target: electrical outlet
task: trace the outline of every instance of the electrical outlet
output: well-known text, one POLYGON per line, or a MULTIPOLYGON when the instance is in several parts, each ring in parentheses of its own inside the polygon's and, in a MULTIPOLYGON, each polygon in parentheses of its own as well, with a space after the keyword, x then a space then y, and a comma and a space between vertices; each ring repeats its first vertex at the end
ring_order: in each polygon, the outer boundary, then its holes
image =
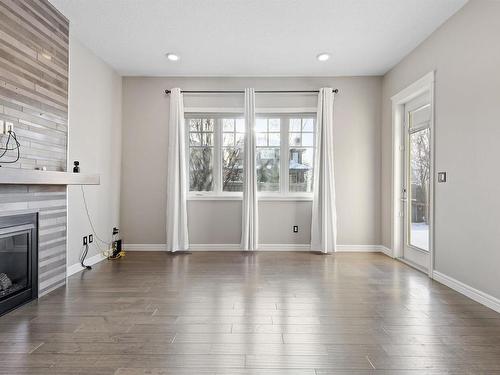
POLYGON ((294 225, 293 228, 293 233, 298 233, 299 229, 300 228, 296 225, 294 225))
POLYGON ((84 246, 87 245, 87 236, 84 236, 83 239, 83 244, 84 246))
POLYGON ((88 239, 90 244, 91 243, 93 242, 93 234, 89 234, 88 239))
POLYGON ((1 134, 5 134, 6 136, 10 132, 14 130, 14 124, 11 122, 0 120, 0 128, 1 134))

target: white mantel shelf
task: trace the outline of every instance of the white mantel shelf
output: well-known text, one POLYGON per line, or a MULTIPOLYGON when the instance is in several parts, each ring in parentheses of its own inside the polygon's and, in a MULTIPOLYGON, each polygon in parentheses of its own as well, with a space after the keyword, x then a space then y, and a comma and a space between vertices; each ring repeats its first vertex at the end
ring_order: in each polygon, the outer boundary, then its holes
POLYGON ((31 170, 0 167, 0 184, 21 185, 100 185, 100 175, 96 174, 76 173, 51 171, 31 170))

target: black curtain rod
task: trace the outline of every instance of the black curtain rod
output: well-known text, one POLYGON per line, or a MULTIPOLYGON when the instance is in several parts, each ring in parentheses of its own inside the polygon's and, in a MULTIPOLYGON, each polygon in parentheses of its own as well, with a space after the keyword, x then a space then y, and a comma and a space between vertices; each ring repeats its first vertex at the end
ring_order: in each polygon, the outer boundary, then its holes
MULTIPOLYGON (((222 94, 239 93, 243 93, 246 91, 240 90, 222 90, 218 91, 214 90, 181 90, 181 93, 190 93, 213 94, 222 94)), ((319 90, 256 90, 255 93, 319 93, 319 90)), ((165 92, 166 94, 170 94, 171 90, 166 89, 165 92)), ((334 94, 340 91, 337 89, 333 89, 334 94)))

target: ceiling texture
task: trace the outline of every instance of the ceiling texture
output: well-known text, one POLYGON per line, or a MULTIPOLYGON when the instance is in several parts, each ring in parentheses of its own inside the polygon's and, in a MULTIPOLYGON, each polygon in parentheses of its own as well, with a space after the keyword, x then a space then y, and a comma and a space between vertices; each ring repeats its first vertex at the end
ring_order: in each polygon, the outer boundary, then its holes
POLYGON ((382 75, 388 71, 466 3, 466 0, 49 0, 70 20, 71 34, 122 75, 129 76, 335 76, 382 75), (315 57, 322 52, 330 53, 331 57, 327 62, 319 62, 315 57), (178 62, 169 61, 165 56, 168 51, 180 55, 178 62))

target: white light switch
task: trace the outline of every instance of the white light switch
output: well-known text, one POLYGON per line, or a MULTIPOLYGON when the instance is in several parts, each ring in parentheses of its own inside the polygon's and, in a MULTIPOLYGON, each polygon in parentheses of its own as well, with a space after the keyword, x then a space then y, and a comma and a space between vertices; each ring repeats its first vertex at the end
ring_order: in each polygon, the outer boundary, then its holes
POLYGON ((445 183, 447 180, 447 172, 438 172, 438 183, 445 183))

